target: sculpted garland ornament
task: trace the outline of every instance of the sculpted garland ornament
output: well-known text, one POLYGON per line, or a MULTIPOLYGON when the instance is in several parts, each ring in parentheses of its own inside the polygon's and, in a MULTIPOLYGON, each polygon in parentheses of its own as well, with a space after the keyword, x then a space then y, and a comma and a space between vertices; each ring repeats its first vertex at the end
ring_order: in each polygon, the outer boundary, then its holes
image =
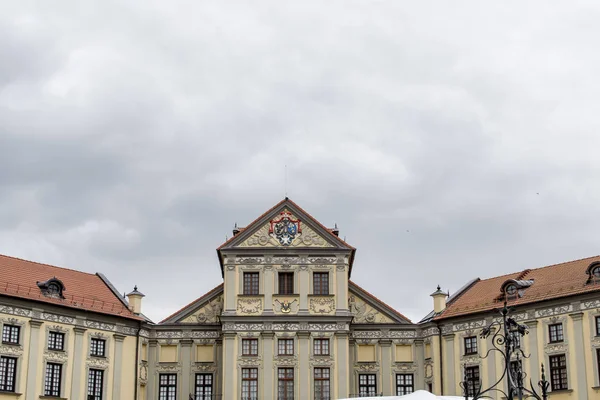
POLYGON ((278 218, 270 221, 269 234, 277 240, 282 246, 290 246, 296 237, 301 235, 301 223, 298 219, 294 220, 291 214, 287 211, 283 211, 278 218))

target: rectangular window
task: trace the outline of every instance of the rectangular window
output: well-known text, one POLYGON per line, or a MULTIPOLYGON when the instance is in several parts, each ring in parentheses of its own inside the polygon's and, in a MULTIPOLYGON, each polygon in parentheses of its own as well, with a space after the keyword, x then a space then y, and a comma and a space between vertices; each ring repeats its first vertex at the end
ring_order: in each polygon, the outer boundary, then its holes
POLYGON ((414 380, 413 374, 396 374, 396 395, 399 396, 410 394, 414 392, 414 380))
POLYGON ((597 363, 599 379, 600 381, 600 348, 596 350, 597 354, 597 363))
POLYGON ((104 370, 90 369, 88 379, 88 395, 87 400, 102 400, 103 386, 103 376, 104 370))
POLYGON ((105 355, 105 347, 106 341, 102 339, 96 338, 92 338, 90 344, 90 355, 93 356, 100 357, 104 357, 105 355))
POLYGON ((560 324, 555 324, 549 325, 549 335, 550 343, 562 342, 564 340, 562 323, 558 323, 560 324))
POLYGON ((159 400, 176 400, 177 380, 177 374, 159 374, 159 400))
POLYGON ((475 336, 470 336, 472 337, 468 337, 464 338, 464 346, 465 350, 464 354, 467 355, 473 354, 477 354, 478 351, 477 346, 477 337, 475 336))
POLYGON ((0 359, 0 391, 15 392, 16 370, 17 358, 1 356, 0 359))
POLYGON ((46 368, 44 394, 46 396, 60 397, 61 382, 62 376, 62 364, 51 363, 47 363, 46 368))
POLYGON ((551 386, 552 391, 560 390, 564 390, 568 389, 567 373, 567 369, 566 356, 563 354, 559 355, 554 355, 549 357, 550 364, 551 386))
POLYGON ((477 391, 478 393, 480 386, 480 375, 479 366, 465 367, 465 376, 467 383, 467 396, 474 396, 477 391))
POLYGON ((281 355, 294 355, 294 340, 292 339, 278 339, 278 354, 281 355))
POLYGON ((243 277, 243 294, 248 295, 259 295, 259 272, 244 272, 243 277))
POLYGON ((313 344, 314 355, 317 355, 326 356, 330 355, 329 344, 329 339, 314 339, 313 344))
POLYGON ((9 344, 17 344, 19 343, 19 339, 20 327, 18 326, 5 324, 3 327, 2 336, 2 343, 9 344))
POLYGON ((196 374, 195 381, 195 400, 213 400, 212 393, 212 384, 213 378, 212 374, 207 374, 201 373, 203 374, 196 374))
POLYGON ((294 400, 294 368, 278 368, 278 400, 294 400))
POLYGON ((64 333, 51 331, 49 332, 48 341, 48 349, 51 350, 56 350, 60 351, 64 350, 64 340, 65 336, 64 333))
POLYGON ((330 368, 314 368, 314 390, 315 400, 330 400, 330 368))
POLYGON ((278 274, 279 284, 279 294, 288 294, 286 295, 294 294, 294 272, 281 272, 278 274))
POLYGON ((595 317, 596 332, 596 336, 600 336, 600 316, 599 316, 595 317))
POLYGON ((376 374, 359 374, 359 397, 376 396, 377 391, 376 382, 376 374))
POLYGON ((329 295, 329 272, 313 272, 313 293, 316 295, 329 295))
POLYGON ((258 354, 258 339, 242 339, 242 355, 245 356, 257 356, 258 354))
POLYGON ((242 393, 241 400, 258 400, 258 368, 242 368, 242 393))

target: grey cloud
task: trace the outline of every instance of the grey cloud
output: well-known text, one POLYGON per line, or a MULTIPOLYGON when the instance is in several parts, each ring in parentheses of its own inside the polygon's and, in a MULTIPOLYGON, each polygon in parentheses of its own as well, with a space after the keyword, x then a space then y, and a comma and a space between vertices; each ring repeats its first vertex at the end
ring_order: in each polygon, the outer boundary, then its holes
POLYGON ((218 3, 146 2, 133 1, 48 5, 28 1, 0 4, 0 252, 105 274, 123 291, 136 284, 145 292, 148 314, 157 321, 219 283, 221 277, 214 249, 230 234, 234 223, 245 225, 285 196, 284 165, 288 165, 287 194, 326 225, 339 224, 342 236, 359 249, 352 279, 415 320, 431 308, 429 295, 438 283, 452 292, 469 280, 596 254, 595 223, 600 216, 597 117, 600 56, 595 52, 599 9, 597 3, 519 2, 485 3, 473 1, 404 3, 348 1, 285 3, 271 1, 218 3))

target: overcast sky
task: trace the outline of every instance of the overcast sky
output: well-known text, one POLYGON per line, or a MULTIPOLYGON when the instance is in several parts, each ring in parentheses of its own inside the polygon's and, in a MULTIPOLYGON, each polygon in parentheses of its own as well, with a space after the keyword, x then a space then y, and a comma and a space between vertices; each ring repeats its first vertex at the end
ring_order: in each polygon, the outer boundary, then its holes
POLYGON ((288 166, 288 196, 328 227, 337 222, 343 237, 358 249, 351 279, 417 322, 433 307, 430 295, 438 284, 452 293, 473 277, 483 278, 599 254, 600 186, 600 3, 593 1, 362 1, 350 0, 280 1, 19 1, 0 1, 0 253, 106 275, 122 291, 130 291, 136 283, 145 295, 143 311, 157 322, 221 282, 216 250, 237 222, 242 227, 286 196, 284 165, 288 166))

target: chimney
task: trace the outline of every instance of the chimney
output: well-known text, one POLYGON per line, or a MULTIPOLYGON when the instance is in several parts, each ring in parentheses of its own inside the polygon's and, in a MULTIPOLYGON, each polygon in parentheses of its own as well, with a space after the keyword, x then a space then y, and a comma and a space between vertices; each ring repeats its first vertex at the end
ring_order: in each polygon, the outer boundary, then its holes
POLYGON ((446 306, 446 302, 447 294, 442 291, 439 285, 438 284, 437 289, 433 294, 432 292, 431 297, 433 297, 434 301, 434 312, 437 314, 445 310, 446 306))
POLYGON ((137 286, 134 286, 134 290, 128 294, 127 295, 128 301, 129 303, 129 307, 133 313, 137 315, 141 314, 141 308, 142 298, 146 296, 145 295, 138 291, 138 290, 137 286))
POLYGON ((333 228, 332 232, 335 236, 339 236, 339 230, 337 226, 337 223, 335 223, 334 230, 333 228))
POLYGON ((237 224, 236 222, 233 230, 233 236, 237 236, 235 235, 239 234, 240 230, 237 225, 237 224))

